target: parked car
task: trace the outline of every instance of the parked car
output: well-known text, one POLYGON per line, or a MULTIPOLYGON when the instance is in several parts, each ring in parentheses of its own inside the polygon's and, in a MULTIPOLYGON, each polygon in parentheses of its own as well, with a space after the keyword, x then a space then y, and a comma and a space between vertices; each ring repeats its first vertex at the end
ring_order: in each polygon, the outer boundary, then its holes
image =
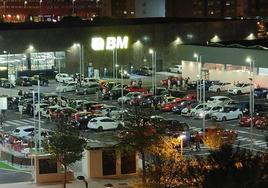
POLYGON ((117 119, 118 118, 122 117, 120 116, 123 115, 125 113, 127 113, 127 110, 122 110, 122 108, 115 106, 110 105, 106 105, 102 107, 99 111, 102 116, 105 116, 117 119))
POLYGON ((147 66, 144 66, 140 68, 141 69, 135 70, 132 72, 135 74, 145 76, 151 76, 152 74, 152 68, 147 66))
POLYGON ((89 86, 93 84, 96 85, 94 84, 99 84, 99 80, 95 78, 84 78, 81 83, 82 86, 89 86))
POLYGON ((182 73, 182 65, 174 65, 168 69, 169 72, 176 73, 182 73))
POLYGON ((58 108, 54 111, 52 112, 51 117, 52 119, 57 120, 55 119, 66 118, 71 117, 72 114, 77 113, 77 110, 70 107, 62 107, 58 108))
POLYGON ((179 82, 180 78, 176 76, 169 76, 167 79, 161 80, 162 87, 163 86, 167 87, 168 85, 169 80, 168 82, 169 79, 170 81, 170 87, 175 86, 173 85, 177 86, 178 84, 178 80, 179 82))
MULTIPOLYGON (((245 127, 250 127, 251 125, 251 117, 248 113, 247 115, 243 115, 240 119, 239 121, 239 125, 245 127)), ((257 121, 263 117, 263 114, 255 113, 253 115, 252 122, 254 127, 256 123, 256 121, 257 121)))
MULTIPOLYGON (((238 135, 236 131, 232 130, 225 129, 221 127, 216 125, 215 127, 214 125, 205 128, 205 137, 207 138, 211 136, 213 137, 216 136, 221 140, 221 143, 232 144, 233 144, 238 135)), ((203 129, 201 133, 201 138, 203 138, 203 129)))
POLYGON ((72 116, 72 120, 76 122, 76 123, 72 124, 76 126, 76 128, 80 129, 81 130, 87 129, 87 125, 89 121, 93 118, 100 117, 100 114, 94 114, 90 112, 89 112, 79 111, 81 112, 74 113, 72 116))
POLYGON ((210 118, 213 113, 218 112, 223 109, 223 106, 221 105, 212 105, 208 104, 208 106, 206 108, 198 110, 195 113, 195 118, 201 118, 201 119, 205 117, 205 119, 206 119, 210 118))
POLYGON ((172 108, 172 112, 176 114, 181 114, 182 109, 187 108, 187 106, 190 106, 188 105, 192 106, 196 104, 198 102, 196 101, 182 101, 177 104, 172 108))
POLYGON ((90 94, 96 94, 94 93, 98 92, 99 88, 99 84, 92 84, 90 85, 78 86, 75 91, 77 92, 75 93, 81 95, 90 94))
POLYGON ((268 119, 267 114, 263 114, 259 119, 255 121, 255 127, 261 129, 267 129, 268 125, 268 119))
POLYGON ((66 83, 74 81, 73 77, 72 77, 65 73, 58 73, 55 77, 56 81, 62 83, 66 83))
POLYGON ((16 81, 16 85, 23 86, 32 86, 32 84, 30 78, 27 76, 20 76, 16 81))
POLYGON ((220 82, 218 83, 213 85, 209 87, 209 91, 211 92, 215 92, 228 91, 232 86, 232 84, 228 82, 220 82))
POLYGON ((195 116, 195 113, 199 110, 207 107, 207 106, 206 102, 205 104, 202 104, 196 103, 192 105, 182 109, 181 114, 182 116, 186 116, 190 117, 191 116, 195 116))
POLYGON ((254 90, 254 96, 260 98, 266 98, 268 93, 268 88, 257 88, 255 89, 254 90))
POLYGON ((132 99, 136 97, 141 96, 141 93, 139 92, 131 92, 126 95, 122 97, 119 97, 118 100, 117 100, 120 105, 122 102, 126 104, 127 103, 132 99))
POLYGON ((212 105, 221 104, 226 104, 227 102, 232 100, 232 99, 226 96, 215 96, 208 98, 207 103, 212 105))
MULTIPOLYGON (((166 91, 167 93, 167 88, 163 87, 156 87, 155 90, 155 95, 161 95, 165 93, 166 91)), ((149 92, 152 93, 154 93, 153 88, 151 88, 149 92)))
POLYGON ((124 89, 128 92, 135 92, 148 93, 148 89, 141 87, 136 86, 132 86, 130 87, 125 87, 124 89))
POLYGON ((34 109, 34 115, 37 116, 40 110, 40 115, 43 116, 41 115, 47 112, 47 107, 48 109, 49 104, 45 103, 39 103, 41 104, 36 103, 34 106, 35 111, 34 109))
MULTIPOLYGON (((122 89, 120 88, 114 88, 109 91, 103 94, 102 99, 105 100, 114 100, 120 98, 118 97, 122 97, 122 89)), ((128 92, 124 89, 123 90, 123 96, 125 96, 128 92)))
POLYGON ((13 88, 16 86, 8 80, 9 79, 4 78, 0 78, 0 87, 9 88, 13 88))
POLYGON ((77 82, 71 81, 70 82, 64 83, 56 87, 56 91, 59 92, 64 92, 75 91, 77 87, 77 82))
POLYGON ((216 121, 223 121, 235 119, 240 119, 242 117, 243 113, 237 106, 225 106, 222 110, 218 112, 212 113, 211 118, 216 121))
POLYGON ((21 138, 30 138, 32 134, 32 133, 35 129, 35 127, 33 126, 19 126, 21 127, 17 127, 14 131, 13 130, 11 134, 14 136, 21 138))
MULTIPOLYGON (((214 85, 219 83, 219 81, 215 80, 205 80, 205 90, 208 91, 210 87, 214 85)), ((200 82, 202 83, 198 85, 197 88, 203 90, 203 81, 200 82)))
POLYGON ((88 123, 87 127, 89 128, 87 129, 91 129, 99 131, 108 130, 113 130, 117 129, 122 128, 123 124, 122 122, 115 120, 109 117, 95 117, 97 118, 92 118, 88 123))
POLYGON ((244 93, 249 93, 251 89, 251 84, 247 83, 240 83, 235 86, 230 88, 228 91, 229 94, 237 95, 246 94, 244 93))

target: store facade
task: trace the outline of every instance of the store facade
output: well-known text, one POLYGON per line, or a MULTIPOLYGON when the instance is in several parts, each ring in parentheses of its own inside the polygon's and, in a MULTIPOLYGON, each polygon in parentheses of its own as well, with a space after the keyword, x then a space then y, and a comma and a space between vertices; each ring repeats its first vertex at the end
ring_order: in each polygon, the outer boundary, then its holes
POLYGON ((88 65, 98 69, 102 76, 106 70, 107 75, 111 75, 116 64, 123 67, 127 70, 136 69, 142 66, 150 66, 153 59, 148 49, 153 49, 156 53, 156 69, 159 71, 165 70, 172 65, 180 63, 183 55, 180 49, 180 44, 204 44, 222 41, 241 40, 252 34, 256 34, 256 26, 257 20, 225 20, 185 19, 167 19, 157 18, 154 19, 110 20, 106 21, 70 23, 43 23, 32 25, 32 24, 6 25, 0 31, 0 48, 2 53, 0 56, 0 73, 1 77, 6 77, 11 75, 33 75, 42 72, 50 73, 60 69, 61 72, 72 73, 81 72, 87 76, 88 74, 88 65))

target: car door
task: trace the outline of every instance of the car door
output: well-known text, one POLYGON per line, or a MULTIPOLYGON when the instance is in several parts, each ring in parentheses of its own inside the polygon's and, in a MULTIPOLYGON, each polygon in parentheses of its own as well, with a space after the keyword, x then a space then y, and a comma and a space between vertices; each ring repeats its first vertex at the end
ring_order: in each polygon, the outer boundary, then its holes
POLYGON ((100 121, 104 131, 105 130, 113 129, 117 128, 117 126, 114 120, 110 118, 105 118, 101 120, 100 121))
POLYGON ((213 113, 218 112, 223 108, 220 106, 215 106, 214 108, 213 106, 209 114, 210 115, 213 113))

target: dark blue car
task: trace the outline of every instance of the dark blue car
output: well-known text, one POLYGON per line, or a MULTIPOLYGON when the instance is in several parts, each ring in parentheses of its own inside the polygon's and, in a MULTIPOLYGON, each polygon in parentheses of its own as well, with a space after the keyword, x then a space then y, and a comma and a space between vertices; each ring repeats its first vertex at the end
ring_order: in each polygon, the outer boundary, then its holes
POLYGON ((268 88, 258 88, 254 90, 254 96, 260 98, 266 98, 266 97, 268 93, 268 88))

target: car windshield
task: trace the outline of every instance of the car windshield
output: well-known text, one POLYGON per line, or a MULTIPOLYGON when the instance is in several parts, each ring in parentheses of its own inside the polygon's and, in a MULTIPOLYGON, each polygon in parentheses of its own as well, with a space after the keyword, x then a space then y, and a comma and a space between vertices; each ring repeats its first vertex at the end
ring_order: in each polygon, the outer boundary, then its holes
POLYGON ((241 87, 245 84, 242 83, 238 83, 240 84, 236 84, 236 87, 241 87))
POLYGON ((230 111, 230 107, 225 107, 220 111, 225 112, 229 112, 230 111))
POLYGON ((134 94, 130 93, 129 93, 125 96, 128 97, 130 97, 134 94))
POLYGON ((208 111, 213 107, 205 107, 206 108, 203 110, 208 111))

